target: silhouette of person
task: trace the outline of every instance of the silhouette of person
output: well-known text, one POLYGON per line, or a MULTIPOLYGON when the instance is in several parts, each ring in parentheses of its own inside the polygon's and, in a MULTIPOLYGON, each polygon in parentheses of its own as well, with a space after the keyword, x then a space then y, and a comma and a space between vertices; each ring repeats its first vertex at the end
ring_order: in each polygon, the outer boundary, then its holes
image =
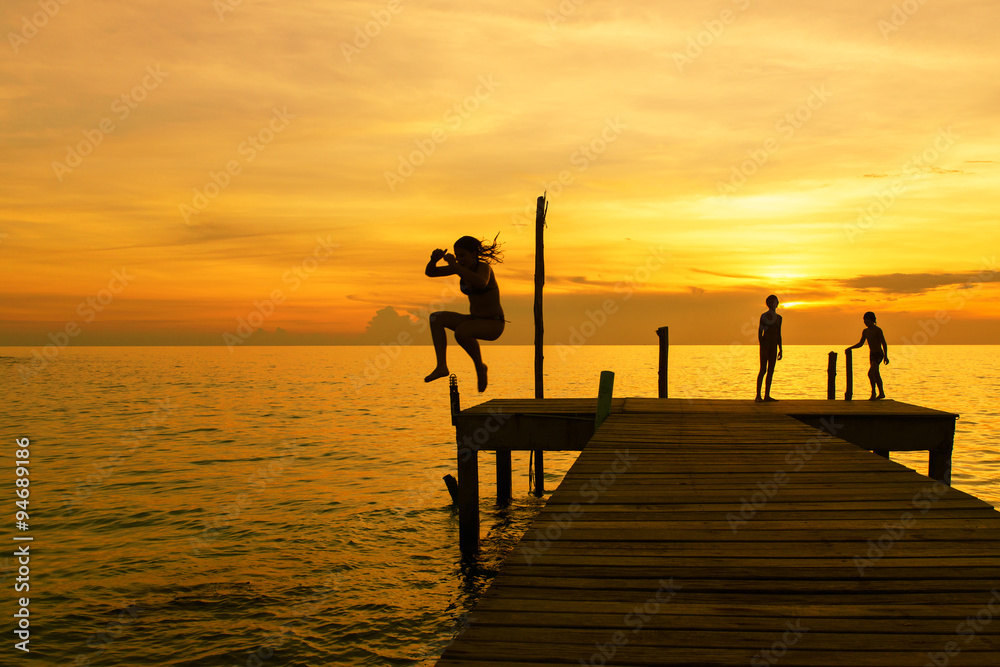
POLYGON ((447 334, 444 329, 453 329, 456 342, 466 351, 474 363, 477 376, 478 392, 484 392, 487 387, 487 367, 482 361, 479 340, 494 341, 501 335, 505 327, 504 315, 500 302, 498 285, 491 264, 502 262, 502 253, 496 239, 491 243, 482 242, 471 236, 463 236, 454 243, 454 255, 443 249, 434 249, 424 273, 430 277, 456 275, 460 277, 459 288, 469 298, 470 314, 447 311, 438 311, 431 314, 429 320, 437 364, 433 371, 425 377, 425 383, 449 375, 446 359, 447 334), (443 259, 446 265, 438 267, 438 262, 443 259))
POLYGON ((765 300, 768 310, 760 316, 758 331, 760 366, 757 378, 757 391, 755 401, 777 401, 769 395, 776 361, 782 359, 782 346, 781 331, 782 317, 775 312, 779 303, 778 296, 771 294, 765 300), (761 398, 761 386, 766 372, 765 396, 761 398))
POLYGON ((882 329, 876 325, 876 315, 870 311, 863 314, 863 320, 867 328, 862 332, 860 341, 856 344, 845 349, 845 351, 861 347, 867 341, 870 351, 870 367, 868 374, 872 392, 870 400, 879 400, 885 398, 882 380, 879 369, 879 364, 883 362, 887 365, 889 363, 887 345, 882 329))

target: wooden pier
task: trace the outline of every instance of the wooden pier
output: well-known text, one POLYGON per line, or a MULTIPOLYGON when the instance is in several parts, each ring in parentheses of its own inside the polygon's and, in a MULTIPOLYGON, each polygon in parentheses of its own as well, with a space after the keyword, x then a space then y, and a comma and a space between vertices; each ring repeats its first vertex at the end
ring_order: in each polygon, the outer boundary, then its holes
POLYGON ((444 653, 438 667, 541 667, 545 665, 777 665, 847 666, 1000 665, 1000 514, 987 503, 947 485, 956 415, 891 401, 786 401, 775 402, 630 398, 612 400, 610 417, 594 432, 597 400, 493 400, 454 415, 458 437, 460 510, 463 530, 478 529, 478 455, 479 450, 576 449, 583 450, 470 616, 469 626, 444 653), (923 476, 870 451, 928 450, 932 477, 923 476))

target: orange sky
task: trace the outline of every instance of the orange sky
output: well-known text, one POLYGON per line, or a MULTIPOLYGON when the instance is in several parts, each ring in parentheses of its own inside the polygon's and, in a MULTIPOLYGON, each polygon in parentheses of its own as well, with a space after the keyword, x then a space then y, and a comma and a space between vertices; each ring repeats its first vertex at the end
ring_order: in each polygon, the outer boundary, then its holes
POLYGON ((614 2, 579 0, 524 2, 267 2, 252 0, 39 2, 8 0, 0 11, 5 40, 0 59, 0 276, 0 344, 189 343, 222 344, 248 319, 265 330, 263 341, 380 343, 393 339, 406 312, 417 317, 445 295, 448 309, 466 310, 446 280, 422 276, 428 253, 466 234, 503 240, 507 259, 496 269, 510 325, 500 343, 530 343, 534 198, 548 189, 546 341, 567 343, 583 327, 585 343, 655 343, 655 328, 668 324, 675 343, 756 343, 744 325, 757 320, 769 292, 782 297, 786 343, 855 343, 864 310, 875 310, 891 343, 926 335, 932 343, 1000 343, 997 266, 1000 164, 995 35, 1000 9, 991 3, 958 0, 946 3, 754 1, 614 2))

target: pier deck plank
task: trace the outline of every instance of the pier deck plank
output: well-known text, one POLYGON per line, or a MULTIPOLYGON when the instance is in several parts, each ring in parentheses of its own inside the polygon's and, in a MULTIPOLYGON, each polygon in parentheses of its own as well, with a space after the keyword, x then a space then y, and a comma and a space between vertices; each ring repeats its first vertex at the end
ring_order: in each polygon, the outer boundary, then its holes
MULTIPOLYGON (((854 415, 947 418, 955 415, 889 401, 784 401, 777 403, 616 398, 609 418, 597 431, 512 553, 470 616, 468 628, 445 650, 438 667, 537 667, 556 665, 760 665, 805 666, 1000 665, 1000 514, 987 503, 817 429, 789 415, 854 415)), ((462 414, 531 413, 585 414, 597 401, 509 399, 471 407, 462 414)))

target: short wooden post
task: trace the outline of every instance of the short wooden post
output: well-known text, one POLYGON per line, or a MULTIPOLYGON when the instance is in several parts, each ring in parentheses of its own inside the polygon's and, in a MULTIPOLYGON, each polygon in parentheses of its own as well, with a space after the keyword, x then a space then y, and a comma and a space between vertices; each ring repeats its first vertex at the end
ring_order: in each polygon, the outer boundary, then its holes
POLYGON ((659 364, 658 387, 658 398, 668 398, 668 367, 669 345, 669 327, 665 326, 657 329, 657 333, 659 341, 659 364))
POLYGON ((828 356, 828 362, 827 393, 827 400, 835 400, 836 396, 836 372, 837 352, 831 351, 828 356))
POLYGON ((952 438, 947 441, 943 443, 936 449, 929 451, 929 465, 928 476, 950 486, 951 480, 952 456, 954 443, 952 438))
POLYGON ((450 406, 451 416, 453 425, 456 425, 456 418, 460 411, 460 397, 458 389, 457 378, 456 374, 451 374, 449 378, 450 406))
POLYGON ((610 414, 614 382, 614 373, 610 371, 601 371, 596 413, 595 418, 595 432, 610 414))
POLYGON ((845 354, 846 368, 845 373, 846 386, 844 400, 852 400, 853 396, 853 349, 846 349, 845 354))
POLYGON ((458 506, 459 502, 458 483, 454 476, 447 474, 443 476, 443 478, 452 500, 453 505, 458 506))

